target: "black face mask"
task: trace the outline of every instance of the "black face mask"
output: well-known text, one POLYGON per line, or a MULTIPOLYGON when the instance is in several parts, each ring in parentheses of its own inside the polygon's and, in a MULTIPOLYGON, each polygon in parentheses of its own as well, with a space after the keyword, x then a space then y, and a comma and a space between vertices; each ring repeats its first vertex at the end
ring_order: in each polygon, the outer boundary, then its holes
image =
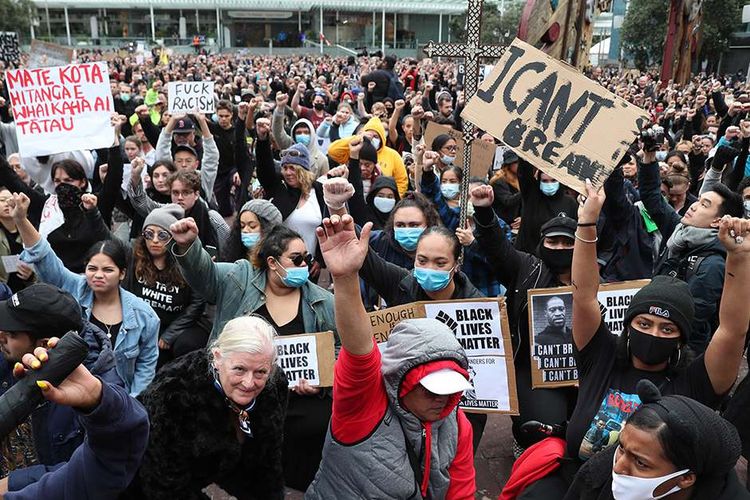
POLYGON ((54 189, 58 199, 58 204, 61 209, 66 209, 79 207, 81 203, 82 191, 79 187, 69 184, 61 183, 54 189))
POLYGON ((546 266, 554 273, 560 273, 571 270, 573 249, 550 249, 546 247, 541 243, 539 252, 540 257, 546 266))
POLYGON ((631 353, 641 361, 646 364, 651 365, 656 365, 668 361, 679 347, 679 337, 671 338, 658 337, 641 332, 631 326, 628 326, 629 344, 631 353))
POLYGON ((315 110, 320 111, 324 109, 324 104, 322 103, 314 103, 313 106, 315 110))

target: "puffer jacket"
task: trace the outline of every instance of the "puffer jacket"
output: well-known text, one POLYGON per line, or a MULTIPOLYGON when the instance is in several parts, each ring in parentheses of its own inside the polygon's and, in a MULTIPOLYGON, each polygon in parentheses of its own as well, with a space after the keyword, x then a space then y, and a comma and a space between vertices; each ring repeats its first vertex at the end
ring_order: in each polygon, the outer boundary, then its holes
POLYGON ((410 370, 420 365, 439 360, 453 360, 464 369, 468 369, 468 361, 462 348, 449 329, 436 327, 436 319, 404 320, 393 329, 382 355, 381 370, 386 397, 383 401, 383 418, 370 435, 362 441, 347 445, 336 440, 329 429, 319 470, 314 481, 306 493, 305 500, 340 498, 371 498, 422 499, 407 450, 407 441, 411 445, 417 457, 423 457, 420 466, 428 480, 428 498, 445 499, 453 479, 449 470, 457 454, 471 449, 471 439, 459 438, 459 428, 467 425, 464 414, 457 409, 458 397, 448 404, 438 420, 430 423, 423 423, 402 406, 398 396, 401 385, 410 370), (426 443, 430 443, 430 452, 426 452, 426 443))
POLYGON ((310 132, 310 142, 306 145, 310 155, 310 170, 314 174, 316 179, 325 174, 328 170, 328 160, 326 156, 318 147, 316 137, 316 132, 311 121, 304 118, 298 119, 293 125, 291 129, 291 136, 287 134, 284 128, 284 120, 285 116, 283 112, 274 111, 272 118, 272 131, 273 137, 280 149, 284 150, 292 146, 295 142, 293 138, 295 134, 295 130, 301 125, 306 125, 310 132))

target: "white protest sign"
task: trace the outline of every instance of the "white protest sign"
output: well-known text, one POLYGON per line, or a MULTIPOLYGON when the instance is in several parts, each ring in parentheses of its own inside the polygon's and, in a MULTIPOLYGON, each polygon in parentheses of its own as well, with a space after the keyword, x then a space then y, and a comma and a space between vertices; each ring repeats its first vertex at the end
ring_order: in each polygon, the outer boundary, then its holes
POLYGON ((215 109, 214 96, 214 84, 210 81, 203 81, 199 82, 168 82, 168 110, 170 114, 195 112, 202 113, 214 113, 215 109))
POLYGON ((32 41, 28 59, 26 65, 27 68, 39 68, 46 67, 63 66, 71 64, 74 60, 75 56, 75 50, 71 48, 48 42, 45 42, 36 39, 32 41))
POLYGON ((603 312, 603 319, 610 332, 616 335, 620 335, 624 330, 623 320, 632 298, 641 288, 650 282, 650 280, 638 280, 618 283, 614 283, 601 285, 597 297, 603 312))
POLYGON ((110 88, 107 65, 104 61, 84 64, 47 68, 8 70, 6 74, 6 82, 13 107, 20 154, 25 157, 44 156, 69 151, 110 147, 114 139, 114 133, 109 119, 114 110, 110 88))
POLYGON ((526 43, 516 39, 480 86, 476 95, 469 100, 461 116, 492 135, 513 149, 517 154, 557 180, 581 193, 585 193, 585 179, 589 178, 595 187, 601 186, 623 156, 641 129, 650 122, 647 114, 583 75, 573 68, 526 43))
POLYGON ((14 273, 18 271, 19 255, 4 255, 0 257, 4 268, 7 273, 14 273))
POLYGON ((331 332, 317 333, 275 337, 274 341, 277 351, 277 363, 284 371, 291 387, 297 386, 300 379, 306 379, 311 386, 328 387, 333 385, 334 346, 332 331, 331 332))

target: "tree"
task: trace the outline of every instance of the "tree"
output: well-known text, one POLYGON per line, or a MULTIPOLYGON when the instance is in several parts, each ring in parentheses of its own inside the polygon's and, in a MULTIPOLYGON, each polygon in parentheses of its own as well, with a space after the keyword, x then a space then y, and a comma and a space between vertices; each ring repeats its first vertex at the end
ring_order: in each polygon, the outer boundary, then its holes
POLYGON ((741 11, 745 1, 739 0, 704 0, 703 7, 702 40, 700 60, 708 60, 710 64, 717 63, 721 54, 729 48, 729 40, 733 32, 737 31, 741 20, 741 11))
MULTIPOLYGON (((481 18, 481 43, 486 44, 509 45, 517 35, 518 27, 520 20, 522 11, 525 4, 522 2, 515 2, 507 6, 503 15, 500 10, 499 5, 486 3, 484 5, 481 18)), ((452 18, 449 27, 452 39, 459 41, 465 41, 465 36, 466 12, 462 15, 452 18)))
POLYGON ((662 59, 668 19, 669 0, 632 0, 629 6, 623 23, 621 35, 623 49, 634 58, 636 66, 640 69, 644 69, 653 64, 660 64, 662 59))
POLYGON ((20 38, 28 34, 32 16, 36 18, 36 8, 31 0, 0 0, 0 31, 13 31, 18 33, 20 38))

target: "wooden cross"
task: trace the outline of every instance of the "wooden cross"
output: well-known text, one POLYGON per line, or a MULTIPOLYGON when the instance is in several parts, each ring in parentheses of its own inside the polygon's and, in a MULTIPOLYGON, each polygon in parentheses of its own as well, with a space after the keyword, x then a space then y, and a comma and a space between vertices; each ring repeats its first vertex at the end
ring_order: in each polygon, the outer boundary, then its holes
MULTIPOLYGON (((479 59, 500 59, 507 48, 503 46, 481 44, 481 19, 483 0, 468 0, 468 6, 466 28, 466 43, 448 44, 434 44, 431 40, 423 50, 428 57, 448 57, 465 59, 464 94, 465 102, 469 101, 477 91, 479 80, 479 59)), ((472 145, 474 138, 475 128, 473 124, 464 119, 462 123, 462 130, 465 143, 463 165, 463 174, 460 197, 460 227, 464 227, 468 203, 468 192, 471 164, 472 145)))

